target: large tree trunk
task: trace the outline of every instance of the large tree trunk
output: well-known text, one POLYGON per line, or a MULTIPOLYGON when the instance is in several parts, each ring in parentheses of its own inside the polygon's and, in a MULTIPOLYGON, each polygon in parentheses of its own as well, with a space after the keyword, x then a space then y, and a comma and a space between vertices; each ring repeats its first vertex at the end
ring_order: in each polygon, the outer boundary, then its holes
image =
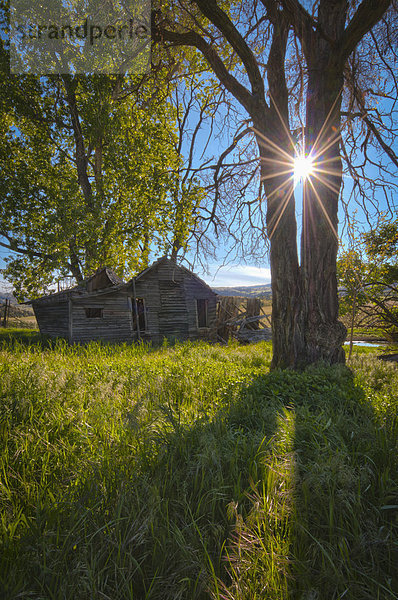
POLYGON ((303 315, 305 334, 306 362, 311 363, 320 360, 330 363, 345 362, 345 355, 342 347, 347 331, 344 325, 338 321, 338 300, 336 262, 338 247, 338 204, 342 178, 342 167, 340 155, 340 122, 341 93, 343 86, 343 73, 340 65, 334 65, 334 57, 329 45, 321 41, 312 50, 308 66, 309 75, 307 92, 306 137, 308 149, 313 155, 315 162, 315 174, 305 183, 303 203, 303 224, 301 238, 301 278, 304 297, 303 315))
MULTIPOLYGON (((280 61, 268 62, 268 78, 273 97, 280 109, 273 122, 271 148, 279 148, 279 161, 290 163, 291 171, 279 177, 271 177, 278 169, 276 152, 259 143, 263 179, 268 202, 267 217, 267 229, 270 240, 270 254, 273 301, 272 325, 273 329, 273 368, 300 368, 318 361, 324 361, 330 364, 346 361, 342 345, 346 335, 346 328, 338 320, 338 303, 336 265, 338 245, 338 202, 341 184, 340 125, 341 92, 343 85, 343 67, 330 40, 339 39, 345 25, 345 9, 338 0, 332 0, 327 5, 323 1, 319 17, 329 39, 319 36, 310 38, 305 50, 308 73, 305 144, 307 152, 313 152, 319 170, 304 185, 300 265, 297 256, 296 221, 294 203, 292 174, 294 153, 291 140, 287 139, 286 133, 289 124, 285 82, 281 76, 280 61)), ((267 137, 271 137, 268 123, 267 137)))
POLYGON ((286 154, 293 153, 286 140, 282 141, 284 135, 271 141, 275 148, 280 148, 282 152, 273 151, 266 141, 259 139, 259 145, 261 160, 261 170, 264 188, 267 196, 267 230, 270 241, 270 261, 272 284, 272 321, 273 353, 272 368, 296 368, 301 362, 301 358, 305 352, 303 330, 302 292, 297 250, 297 232, 293 180, 286 174, 275 176, 275 171, 286 171, 286 165, 278 165, 278 161, 287 161, 286 154))
POLYGON ((259 144, 264 185, 267 196, 267 229, 270 242, 270 259, 272 282, 272 309, 273 353, 272 368, 300 368, 318 361, 324 361, 329 364, 346 361, 342 345, 346 336, 346 328, 338 319, 338 305, 336 259, 338 247, 337 220, 339 194, 341 183, 341 164, 339 150, 340 79, 321 75, 318 67, 310 74, 307 117, 307 143, 310 151, 313 146, 319 171, 305 183, 304 190, 300 265, 297 253, 297 238, 293 181, 290 173, 273 176, 278 170, 277 160, 286 163, 279 166, 279 170, 286 171, 287 154, 291 156, 291 168, 293 169, 293 149, 287 140, 281 124, 280 132, 273 137, 270 146, 259 140, 259 144))

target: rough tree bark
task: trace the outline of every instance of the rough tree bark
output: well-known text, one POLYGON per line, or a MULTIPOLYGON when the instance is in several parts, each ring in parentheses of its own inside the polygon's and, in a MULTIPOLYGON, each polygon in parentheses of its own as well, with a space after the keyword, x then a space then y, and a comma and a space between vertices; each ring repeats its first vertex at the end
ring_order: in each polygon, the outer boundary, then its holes
POLYGON ((320 178, 313 177, 305 184, 303 210, 303 225, 301 239, 301 278, 304 348, 303 363, 309 363, 321 359, 330 363, 343 362, 345 357, 342 346, 347 330, 338 319, 338 304, 336 262, 338 247, 338 203, 342 178, 342 167, 340 155, 341 102, 344 79, 345 59, 341 60, 336 50, 345 31, 348 3, 332 0, 328 4, 322 3, 318 15, 318 23, 323 35, 302 37, 308 72, 308 87, 306 101, 306 139, 309 151, 313 153, 325 173, 320 178))
POLYGON ((391 0, 362 0, 352 17, 348 19, 349 4, 347 0, 319 0, 316 17, 309 14, 298 0, 260 0, 265 10, 264 21, 270 28, 272 39, 267 58, 266 74, 269 96, 265 92, 264 80, 260 72, 261 59, 249 45, 240 25, 236 25, 214 0, 198 0, 192 2, 220 33, 244 68, 249 84, 247 89, 225 66, 226 62, 217 51, 211 35, 207 36, 204 29, 188 28, 186 19, 183 26, 173 23, 159 9, 154 15, 154 39, 176 46, 185 45, 195 47, 201 52, 220 81, 250 115, 258 143, 262 179, 267 198, 267 231, 270 242, 270 259, 272 283, 273 368, 298 368, 322 360, 330 364, 345 361, 342 346, 347 329, 338 320, 338 304, 336 266, 337 249, 338 203, 342 178, 340 151, 340 109, 346 62, 363 37, 380 20, 391 4, 391 0), (286 50, 289 31, 293 31, 304 53, 307 72, 305 141, 307 153, 313 152, 323 171, 319 179, 312 178, 305 184, 300 261, 296 242, 297 230, 292 172, 279 173, 281 160, 292 170, 295 150, 289 130, 289 105, 285 71, 286 65, 286 50))

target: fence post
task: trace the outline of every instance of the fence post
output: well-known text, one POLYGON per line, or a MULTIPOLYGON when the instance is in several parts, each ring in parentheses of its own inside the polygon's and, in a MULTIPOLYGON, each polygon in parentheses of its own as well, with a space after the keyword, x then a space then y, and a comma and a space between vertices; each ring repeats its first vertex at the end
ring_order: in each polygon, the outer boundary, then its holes
POLYGON ((3 319, 2 325, 5 329, 7 327, 7 323, 9 314, 10 300, 7 298, 6 297, 5 303, 3 319))

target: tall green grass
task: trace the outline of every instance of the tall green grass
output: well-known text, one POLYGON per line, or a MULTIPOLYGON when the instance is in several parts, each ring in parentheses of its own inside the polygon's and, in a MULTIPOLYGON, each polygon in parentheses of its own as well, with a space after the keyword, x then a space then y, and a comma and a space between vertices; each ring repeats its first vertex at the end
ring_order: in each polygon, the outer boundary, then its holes
POLYGON ((388 599, 398 597, 398 528, 397 419, 398 379, 396 367, 377 361, 367 351, 356 354, 351 364, 354 374, 344 367, 312 367, 303 373, 269 372, 271 348, 267 343, 243 348, 234 344, 224 347, 187 343, 155 350, 144 346, 108 346, 97 344, 69 347, 64 342, 43 343, 21 337, 0 341, 0 508, 1 512, 0 597, 7 599, 225 599, 388 599))

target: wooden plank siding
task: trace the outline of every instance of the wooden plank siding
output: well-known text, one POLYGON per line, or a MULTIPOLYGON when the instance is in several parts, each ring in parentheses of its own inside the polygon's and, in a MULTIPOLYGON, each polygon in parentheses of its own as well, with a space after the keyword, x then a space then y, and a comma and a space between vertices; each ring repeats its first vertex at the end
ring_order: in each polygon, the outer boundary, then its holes
MULTIPOLYGON (((135 280, 135 289, 136 297, 144 300, 145 305, 147 329, 143 332, 141 332, 141 339, 157 345, 162 341, 159 331, 159 313, 161 306, 158 280, 152 270, 150 270, 145 277, 135 280)), ((132 297, 132 305, 134 306, 133 290, 132 286, 130 286, 132 297)))
POLYGON ((170 341, 175 341, 176 339, 185 340, 189 338, 188 323, 188 313, 182 281, 168 280, 159 280, 159 287, 161 302, 161 308, 159 312, 159 329, 160 337, 165 337, 170 341))
POLYGON ((132 325, 131 312, 128 300, 128 296, 126 292, 119 291, 118 293, 111 293, 96 297, 94 296, 72 299, 73 336, 72 337, 73 342, 87 342, 91 340, 116 341, 132 341, 132 325), (91 318, 87 316, 86 309, 95 308, 102 309, 102 316, 91 318))
POLYGON ((206 287, 195 277, 186 277, 184 281, 185 294, 188 313, 188 317, 189 335, 190 339, 216 340, 216 317, 217 301, 216 296, 210 289, 206 287), (197 305, 196 300, 203 299, 207 300, 207 313, 208 327, 204 328, 198 327, 198 322, 197 305))
POLYGON ((96 285, 102 282, 100 270, 94 278, 89 279, 89 289, 79 286, 63 293, 55 294, 33 301, 32 303, 41 332, 52 337, 64 337, 70 341, 83 343, 93 340, 101 340, 109 342, 118 342, 143 340, 158 345, 166 338, 170 341, 192 339, 216 340, 216 294, 203 282, 187 269, 177 265, 175 261, 164 257, 126 284, 122 283, 106 267, 106 288, 93 290, 93 280, 96 285), (133 319, 134 308, 138 299, 143 301, 145 313, 145 328, 139 331, 134 330, 133 319), (199 327, 197 305, 197 300, 206 300, 207 327, 199 327), (114 279, 114 285, 109 285, 114 279))
POLYGON ((67 300, 64 300, 57 303, 32 303, 36 319, 41 333, 53 337, 59 337, 69 339, 69 304, 67 300))
POLYGON ((165 338, 171 341, 178 339, 199 339, 216 340, 215 326, 216 318, 216 294, 205 284, 191 272, 179 266, 172 260, 163 259, 141 275, 136 278, 135 285, 136 297, 145 299, 148 329, 143 339, 149 339, 155 344, 160 343, 165 338), (209 328, 199 328, 196 299, 206 299, 208 303, 208 318, 209 328))

